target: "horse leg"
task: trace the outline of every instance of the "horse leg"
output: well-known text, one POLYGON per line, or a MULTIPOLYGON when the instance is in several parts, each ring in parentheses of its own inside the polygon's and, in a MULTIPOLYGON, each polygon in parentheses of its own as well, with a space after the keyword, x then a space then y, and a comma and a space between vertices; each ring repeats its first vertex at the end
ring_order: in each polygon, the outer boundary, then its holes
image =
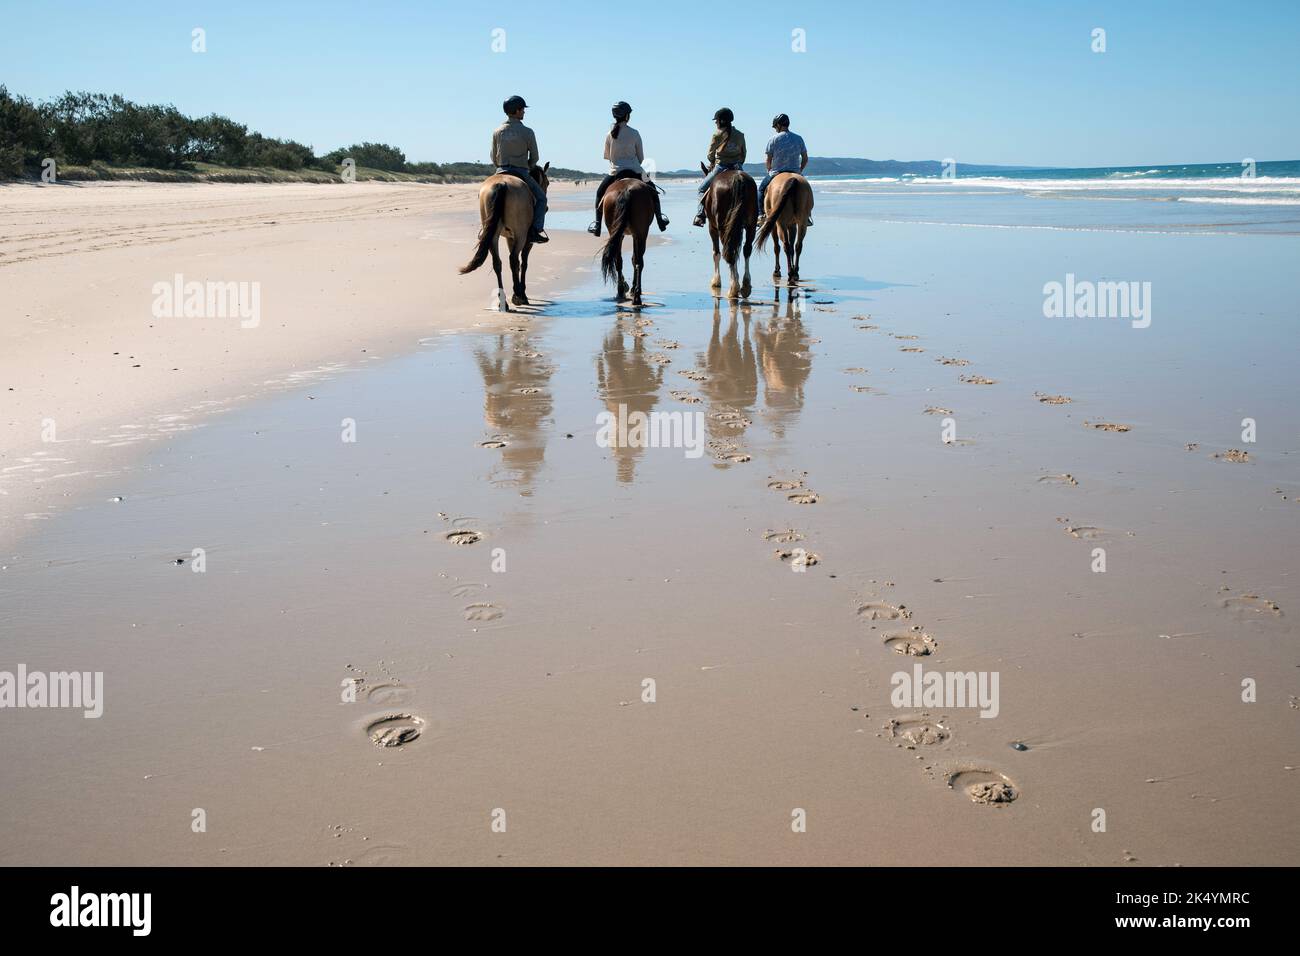
POLYGON ((620 236, 617 246, 617 301, 622 302, 628 297, 629 286, 624 276, 622 252, 623 241, 620 236))
POLYGON ((743 279, 741 290, 741 298, 749 299, 752 289, 750 270, 750 261, 755 231, 752 221, 745 229, 745 235, 743 251, 744 262, 743 279))
POLYGON ((715 293, 719 292, 721 288, 719 236, 716 226, 710 222, 710 234, 712 242, 713 256, 713 272, 710 284, 711 290, 715 293))
POLYGON ((781 242, 779 229, 774 229, 772 233, 774 256, 774 270, 772 275, 774 279, 780 279, 782 274, 781 269, 781 242))
POLYGON ((497 310, 507 312, 511 311, 503 290, 502 271, 502 261, 499 250, 497 237, 492 238, 490 248, 492 262, 497 281, 497 289, 496 298, 497 310))
POLYGON ((648 222, 645 228, 645 234, 639 231, 633 237, 632 263, 633 267, 632 304, 638 307, 642 305, 642 275, 644 260, 644 254, 646 246, 646 234, 649 228, 648 222))
POLYGON ((802 222, 797 225, 797 234, 793 269, 794 267, 796 278, 799 271, 801 262, 802 248, 807 228, 806 223, 802 222))
POLYGON ((532 243, 525 243, 522 248, 520 263, 519 292, 519 304, 532 305, 526 294, 526 276, 532 243))
POLYGON ((509 260, 512 277, 512 283, 513 289, 512 302, 517 305, 526 304, 526 299, 522 294, 522 287, 520 277, 520 250, 516 240, 512 239, 509 243, 509 260))

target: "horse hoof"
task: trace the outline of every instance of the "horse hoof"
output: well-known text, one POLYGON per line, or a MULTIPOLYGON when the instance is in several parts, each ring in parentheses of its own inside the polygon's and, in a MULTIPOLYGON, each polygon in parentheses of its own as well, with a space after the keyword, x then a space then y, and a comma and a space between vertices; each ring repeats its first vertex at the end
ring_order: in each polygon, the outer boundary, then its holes
POLYGON ((526 296, 518 295, 513 296, 511 301, 516 305, 530 305, 530 303, 526 296))

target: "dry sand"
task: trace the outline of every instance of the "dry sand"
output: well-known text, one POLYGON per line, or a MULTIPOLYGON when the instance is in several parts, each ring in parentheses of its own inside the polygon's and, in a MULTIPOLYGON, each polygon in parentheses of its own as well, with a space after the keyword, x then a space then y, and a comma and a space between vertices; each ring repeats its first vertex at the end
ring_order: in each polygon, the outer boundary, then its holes
MULTIPOLYGON (((199 426, 207 417, 274 390, 293 387, 411 350, 421 338, 495 320, 487 311, 490 271, 459 277, 476 220, 477 186, 363 183, 344 185, 143 184, 0 186, 0 385, 5 407, 0 427, 0 546, 13 541, 89 483, 119 474, 145 444, 199 426), (260 323, 248 328, 238 314, 227 318, 155 317, 154 283, 172 283, 178 273, 187 281, 256 282, 260 287, 260 323)), ((560 232, 531 268, 530 289, 543 296, 579 247, 577 237, 560 232)), ((556 184, 552 204, 575 188, 556 184)))

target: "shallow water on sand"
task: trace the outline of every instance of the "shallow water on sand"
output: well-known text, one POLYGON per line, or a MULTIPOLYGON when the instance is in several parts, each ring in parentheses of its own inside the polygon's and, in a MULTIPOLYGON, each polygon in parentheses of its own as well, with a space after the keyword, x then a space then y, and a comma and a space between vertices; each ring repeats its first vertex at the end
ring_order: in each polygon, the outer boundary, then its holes
MULTIPOLYGON (((691 229, 689 191, 670 187, 671 240, 648 251, 643 310, 624 309, 591 277, 486 333, 434 339, 414 354, 236 412, 154 454, 137 481, 50 523, 3 572, 3 668, 104 670, 105 715, 7 711, 0 738, 7 797, 0 809, 0 862, 460 863, 515 862, 1121 863, 1295 863, 1295 570, 1300 415, 1294 401, 1295 307, 1283 284, 1295 239, 956 229, 866 222, 841 200, 824 202, 809 235, 800 292, 770 284, 771 255, 755 257, 755 293, 746 305, 712 299, 704 232, 691 229), (910 737, 888 722, 920 715, 890 705, 891 676, 923 668, 999 673, 998 716, 941 707, 910 737), (1152 282, 1152 321, 1043 318, 1043 285, 1069 274, 1152 282), (601 447, 598 416, 617 410, 702 414, 706 449, 601 447), (979 804, 951 780, 1009 781, 1015 802, 979 804), (208 833, 189 831, 194 807, 208 811, 208 833), (1258 703, 1242 703, 1242 680, 1258 681, 1258 703), (1241 442, 1245 417, 1257 420, 1258 443, 1241 442), (807 810, 807 833, 790 832, 794 809, 807 810), (495 808, 510 820, 506 834, 491 832, 495 808), (1096 808, 1107 810, 1108 832, 1092 831, 1096 808), (1242 464, 1211 456, 1246 449, 1242 464)), ((585 224, 585 212, 559 213, 553 228, 585 224)))

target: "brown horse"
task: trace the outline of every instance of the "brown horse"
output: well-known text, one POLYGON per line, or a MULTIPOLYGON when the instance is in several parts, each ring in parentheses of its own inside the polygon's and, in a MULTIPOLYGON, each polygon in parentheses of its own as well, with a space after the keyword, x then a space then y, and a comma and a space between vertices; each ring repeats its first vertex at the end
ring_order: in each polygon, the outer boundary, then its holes
MULTIPOLYGON (((469 262, 458 271, 464 275, 479 268, 490 253, 498 284, 497 301, 499 310, 511 311, 503 290, 501 259, 496 238, 504 234, 508 244, 513 293, 510 301, 516 305, 529 305, 525 287, 529 252, 532 244, 527 238, 533 220, 534 202, 531 190, 514 175, 497 173, 487 178, 480 188, 479 199, 481 226, 474 254, 469 262)), ((549 162, 543 167, 532 166, 531 174, 545 192, 549 184, 547 176, 549 162)))
MULTIPOLYGON (((715 293, 721 291, 720 258, 725 260, 730 270, 731 282, 727 297, 731 299, 748 298, 751 291, 750 269, 749 264, 755 234, 758 208, 756 182, 742 170, 723 170, 717 175, 703 201, 713 247, 714 268, 711 286, 715 293), (744 261, 743 282, 738 275, 737 263, 743 240, 744 261)), ((702 163, 701 167, 707 174, 708 168, 702 163)))
POLYGON ((608 231, 608 238, 602 251, 601 272, 605 280, 617 279, 617 301, 623 301, 630 290, 623 274, 622 246, 625 233, 631 231, 633 279, 630 289, 632 306, 642 306, 642 273, 648 232, 655 213, 654 192, 656 186, 638 179, 627 178, 618 180, 610 185, 602 198, 601 213, 608 231))
POLYGON ((812 188, 800 173, 787 172, 777 174, 769 184, 764 196, 765 220, 758 234, 758 248, 762 250, 768 237, 773 236, 775 262, 773 278, 781 278, 781 245, 785 244, 788 282, 799 282, 799 268, 803 244, 814 203, 812 188))

